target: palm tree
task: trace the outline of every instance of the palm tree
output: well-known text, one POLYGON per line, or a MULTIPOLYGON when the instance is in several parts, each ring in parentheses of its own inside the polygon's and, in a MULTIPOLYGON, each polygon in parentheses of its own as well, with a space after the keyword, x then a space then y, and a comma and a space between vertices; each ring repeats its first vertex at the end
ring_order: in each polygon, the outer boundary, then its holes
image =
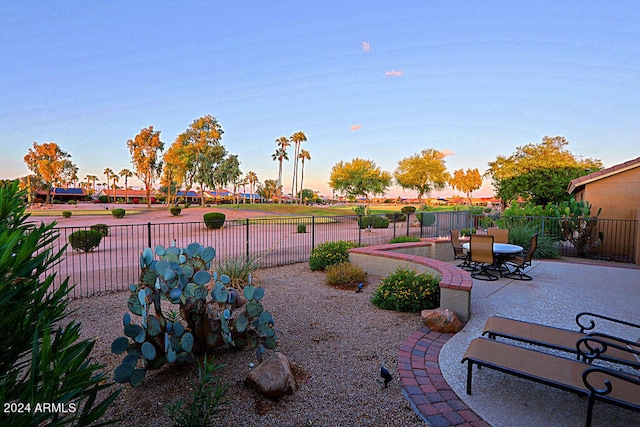
POLYGON ((290 139, 294 144, 294 166, 293 170, 292 191, 292 196, 297 195, 298 185, 297 179, 298 167, 298 162, 300 147, 301 143, 307 141, 306 135, 302 131, 298 131, 293 134, 290 139))
MULTIPOLYGON (((111 177, 114 173, 114 171, 110 168, 106 167, 103 171, 106 177, 107 187, 108 189, 108 184, 111 178, 111 177)), ((107 202, 109 202, 109 196, 107 192, 107 198, 108 198, 107 202)), ((114 201, 115 203, 115 198, 114 201)))
POLYGON ((85 177, 88 183, 92 183, 92 187, 91 185, 92 191, 91 195, 92 194, 95 192, 96 186, 96 182, 98 178, 97 176, 93 175, 88 175, 85 177))
POLYGON ((248 173, 247 171, 246 179, 247 179, 250 186, 250 203, 254 203, 254 185, 258 180, 257 174, 253 171, 249 171, 248 173))
POLYGON ((116 191, 117 187, 116 182, 119 182, 119 176, 115 173, 114 172, 111 176, 111 178, 113 181, 112 189, 114 204, 116 201, 116 191))
POLYGON ((304 168, 305 160, 311 161, 310 152, 304 149, 301 149, 299 156, 301 160, 302 166, 301 170, 300 189, 300 205, 304 202, 302 193, 303 193, 304 168))
MULTIPOLYGON (((290 146, 290 142, 288 138, 284 136, 282 136, 275 140, 277 147, 276 151, 272 156, 273 161, 279 161, 278 180, 278 188, 282 188, 282 161, 285 160, 289 161, 286 149, 290 146)), ((279 195, 278 200, 280 204, 283 198, 279 195)))
POLYGON ((119 175, 125 179, 125 203, 128 203, 128 178, 133 177, 133 172, 128 169, 124 168, 119 172, 119 175))

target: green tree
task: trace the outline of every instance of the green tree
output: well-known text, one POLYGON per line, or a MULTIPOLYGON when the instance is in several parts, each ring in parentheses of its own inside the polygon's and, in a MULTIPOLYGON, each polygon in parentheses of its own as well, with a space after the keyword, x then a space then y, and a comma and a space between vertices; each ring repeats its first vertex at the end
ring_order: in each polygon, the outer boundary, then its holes
POLYGON ((306 142, 307 138, 304 132, 298 131, 293 134, 290 138, 290 141, 293 142, 294 148, 294 155, 293 159, 294 163, 293 173, 292 188, 292 195, 294 198, 298 191, 298 180, 297 182, 298 174, 298 161, 300 157, 300 147, 302 142, 306 142))
POLYGON ((398 163, 398 168, 394 171, 394 176, 398 185, 405 189, 414 190, 418 192, 418 199, 420 203, 423 195, 429 193, 434 190, 441 190, 445 188, 450 177, 446 169, 444 157, 444 153, 434 149, 427 149, 418 154, 402 159, 398 163))
POLYGON ((218 190, 220 192, 222 188, 230 183, 234 183, 234 198, 237 193, 237 187, 239 183, 239 179, 242 174, 240 167, 240 163, 237 155, 227 155, 213 174, 213 181, 214 185, 218 190))
POLYGON ((482 178, 477 168, 473 169, 469 168, 466 172, 462 169, 454 171, 453 177, 450 178, 449 185, 453 188, 464 193, 468 200, 470 207, 472 204, 471 193, 481 187, 482 183, 482 178))
MULTIPOLYGON (((277 148, 274 154, 272 154, 272 161, 278 161, 279 165, 278 174, 278 179, 277 188, 281 190, 282 188, 282 164, 283 160, 288 160, 287 148, 291 145, 289 140, 286 136, 282 136, 276 140, 277 148)), ((280 204, 282 198, 280 193, 278 197, 280 204)))
POLYGON ((28 168, 40 179, 46 183, 46 189, 47 193, 45 203, 51 203, 52 199, 52 189, 55 183, 61 181, 65 168, 68 164, 66 162, 71 156, 60 148, 57 143, 53 142, 39 144, 33 141, 33 147, 29 149, 23 159, 28 168))
POLYGON ((370 195, 384 194, 387 190, 391 183, 391 175, 388 171, 383 171, 371 160, 355 158, 350 162, 346 163, 342 161, 333 166, 330 176, 329 184, 332 189, 338 192, 342 193, 351 198, 356 198, 361 195, 366 198, 368 205, 370 202, 370 195))
POLYGON ((280 194, 278 188, 279 188, 277 180, 266 179, 262 185, 257 188, 257 193, 267 201, 271 201, 272 199, 280 194))
POLYGON ((300 203, 303 204, 304 202, 304 196, 303 198, 304 193, 303 189, 304 171, 305 160, 310 161, 311 159, 310 153, 306 150, 305 149, 301 149, 299 156, 301 160, 301 171, 300 188, 301 190, 299 194, 300 194, 300 203))
POLYGON ((101 391, 111 386, 102 371, 103 366, 92 363, 89 356, 96 341, 80 339, 80 324, 66 319, 69 294, 73 288, 66 279, 58 286, 54 286, 55 273, 51 274, 52 266, 58 264, 67 247, 56 251, 52 249, 59 236, 54 223, 35 225, 25 212, 24 191, 18 191, 17 180, 9 187, 0 188, 0 278, 0 325, 3 335, 0 346, 0 402, 30 405, 30 409, 22 412, 14 411, 0 413, 0 424, 8 426, 57 426, 68 425, 83 426, 95 424, 121 391, 105 395, 101 391), (36 405, 43 403, 63 404, 69 413, 60 417, 60 411, 36 411, 36 405))
POLYGON ((133 172, 126 168, 120 169, 119 176, 124 178, 125 184, 124 183, 125 191, 125 203, 129 202, 128 201, 128 179, 132 177, 133 177, 133 172))
POLYGON ((129 139, 127 143, 131 156, 135 174, 143 182, 146 192, 147 208, 151 208, 151 192, 152 186, 155 180, 160 174, 162 170, 162 163, 158 153, 164 150, 164 144, 160 139, 160 131, 154 131, 153 126, 149 126, 148 128, 144 128, 133 140, 129 139))
POLYGON ((485 172, 485 176, 490 176, 495 190, 504 201, 514 200, 520 197, 530 200, 537 204, 544 205, 550 202, 558 202, 569 199, 566 189, 571 180, 598 170, 603 167, 600 160, 588 158, 584 159, 577 157, 566 148, 569 143, 565 138, 560 136, 552 137, 545 136, 539 144, 528 144, 521 147, 517 147, 515 153, 508 157, 499 155, 494 162, 489 162, 489 169, 485 172))
POLYGON ((252 171, 248 171, 246 175, 246 179, 248 183, 250 186, 250 203, 254 202, 253 197, 254 199, 254 188, 255 186, 258 182, 258 177, 256 173, 252 171))
POLYGON ((98 176, 92 175, 86 175, 85 179, 89 182, 93 184, 91 186, 91 190, 90 194, 93 195, 94 191, 95 193, 96 185, 96 181, 98 180, 98 176))
MULTIPOLYGON (((114 172, 111 168, 108 167, 103 170, 103 174, 104 174, 106 178, 107 188, 112 176, 113 176, 114 172)), ((107 201, 109 201, 109 194, 107 190, 107 201)), ((114 201, 115 203, 115 199, 114 197, 114 201)))

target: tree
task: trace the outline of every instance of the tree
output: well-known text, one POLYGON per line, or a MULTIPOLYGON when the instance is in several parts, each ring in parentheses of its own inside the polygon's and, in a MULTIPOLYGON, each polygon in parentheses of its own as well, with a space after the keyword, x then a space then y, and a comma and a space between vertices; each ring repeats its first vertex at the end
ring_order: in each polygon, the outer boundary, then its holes
POLYGON ((161 182, 167 189, 167 204, 175 204, 176 193, 171 194, 171 190, 180 188, 184 184, 186 184, 188 166, 187 161, 187 156, 184 155, 184 147, 178 143, 174 142, 165 153, 163 157, 163 173, 161 182))
MULTIPOLYGON (((114 172, 112 169, 107 167, 103 171, 103 173, 106 177, 107 189, 109 185, 108 185, 114 172)), ((107 190, 107 201, 109 201, 109 194, 107 190)), ((115 203, 115 198, 114 201, 115 203)))
POLYGON ((470 207, 472 204, 471 193, 481 187, 482 183, 482 178, 477 168, 473 169, 468 168, 466 172, 462 169, 454 171, 454 175, 449 181, 449 185, 455 189, 464 193, 468 200, 470 207))
POLYGON ((263 184, 263 185, 258 188, 257 192, 265 201, 270 201, 279 194, 279 186, 277 181, 270 179, 266 179, 263 184))
POLYGON ((369 195, 384 194, 391 183, 391 173, 383 171, 371 160, 355 158, 351 162, 345 163, 341 161, 334 165, 331 172, 329 185, 334 190, 342 193, 350 197, 365 196, 368 205, 370 202, 369 195))
POLYGON ((128 178, 134 177, 133 176, 133 172, 126 168, 122 168, 119 173, 120 177, 123 177, 125 181, 125 186, 124 184, 125 190, 125 203, 129 202, 128 201, 128 178))
POLYGON ((246 175, 246 179, 250 186, 250 203, 254 203, 254 186, 258 181, 258 177, 256 173, 252 171, 248 171, 246 175))
POLYGON ((60 181, 66 165, 66 160, 72 157, 60 148, 57 143, 53 142, 39 144, 33 141, 33 147, 29 149, 23 159, 27 166, 38 178, 43 180, 46 184, 46 189, 47 193, 45 203, 51 203, 52 197, 52 189, 55 183, 60 181))
POLYGON ((92 196, 95 191, 96 186, 96 182, 98 178, 98 177, 94 175, 86 175, 85 179, 92 184, 91 188, 92 190, 90 193, 92 196))
POLYGON ((298 183, 297 179, 298 169, 298 161, 300 153, 300 146, 302 142, 306 142, 307 138, 304 132, 298 131, 293 134, 289 139, 293 142, 294 148, 294 162, 292 186, 292 195, 294 198, 298 191, 298 183))
POLYGON ((133 140, 128 140, 127 144, 132 158, 132 162, 134 166, 134 172, 139 179, 143 182, 146 192, 147 208, 151 208, 151 189, 155 179, 158 177, 162 170, 162 162, 159 158, 158 152, 164 151, 164 144, 160 139, 160 131, 154 131, 153 126, 149 126, 148 128, 144 128, 133 140))
POLYGON ((114 172, 110 177, 113 182, 112 186, 112 191, 114 203, 117 201, 116 198, 117 182, 119 182, 119 175, 114 172))
POLYGON ((239 167, 240 163, 237 155, 228 155, 214 172, 213 177, 214 186, 220 190, 229 183, 233 183, 236 188, 234 188, 234 194, 237 193, 238 180, 242 173, 239 167))
POLYGON ((303 193, 302 188, 303 190, 304 170, 305 160, 311 161, 310 153, 307 150, 301 149, 299 156, 301 160, 301 169, 300 190, 301 188, 300 197, 300 204, 304 203, 303 196, 302 198, 303 193))
POLYGON ((498 155, 495 161, 489 163, 489 169, 485 172, 485 176, 490 176, 495 190, 504 201, 512 200, 522 197, 530 200, 537 204, 544 205, 550 202, 559 202, 567 200, 569 196, 565 190, 571 180, 598 170, 603 167, 601 160, 588 158, 583 159, 574 155, 566 148, 569 143, 565 138, 560 136, 552 137, 545 136, 539 144, 528 144, 521 147, 517 147, 515 153, 508 157, 498 155))
POLYGON ((414 190, 418 192, 418 199, 421 203, 422 196, 429 193, 434 190, 441 190, 445 188, 449 180, 450 176, 446 169, 444 157, 446 155, 440 151, 433 149, 427 149, 418 154, 402 159, 398 163, 398 168, 395 170, 394 175, 397 183, 404 189, 414 190))
POLYGON ((65 188, 69 188, 71 186, 76 187, 76 185, 78 178, 77 174, 79 169, 71 160, 67 159, 63 163, 63 167, 58 181, 57 182, 58 186, 61 186, 65 188))
MULTIPOLYGON (((282 190, 282 161, 285 160, 289 161, 286 149, 290 146, 289 140, 284 135, 276 140, 278 147, 275 152, 272 156, 272 161, 279 161, 278 178, 278 188, 282 190)), ((281 203, 281 197, 279 197, 279 203, 281 203)))

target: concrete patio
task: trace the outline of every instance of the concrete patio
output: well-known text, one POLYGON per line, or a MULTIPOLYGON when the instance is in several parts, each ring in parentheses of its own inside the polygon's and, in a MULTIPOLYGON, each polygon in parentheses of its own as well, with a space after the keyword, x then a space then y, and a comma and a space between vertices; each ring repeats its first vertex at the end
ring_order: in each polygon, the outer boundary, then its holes
MULTIPOLYGON (((473 395, 466 395, 466 366, 460 362, 470 341, 481 335, 486 318, 497 315, 566 328, 575 329, 575 315, 585 310, 640 324, 640 269, 546 261, 536 261, 528 271, 533 277, 532 281, 518 281, 503 279, 493 282, 474 280, 471 296, 471 318, 463 330, 456 334, 442 347, 439 357, 439 363, 442 374, 451 388, 466 405, 489 424, 496 427, 507 426, 581 426, 585 423, 587 400, 574 394, 488 369, 474 370, 473 395)), ((594 408, 593 426, 640 426, 640 413, 597 402, 594 408)), ((638 332, 608 324, 606 331, 636 341, 639 337, 638 332)))

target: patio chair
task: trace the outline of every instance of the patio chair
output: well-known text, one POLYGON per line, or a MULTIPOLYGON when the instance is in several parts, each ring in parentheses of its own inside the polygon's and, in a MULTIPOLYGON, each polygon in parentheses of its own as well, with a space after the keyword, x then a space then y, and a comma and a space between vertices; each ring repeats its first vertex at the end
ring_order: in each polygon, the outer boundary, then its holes
POLYGON ((490 273, 489 268, 495 265, 495 259, 493 249, 493 236, 472 234, 470 237, 470 261, 474 269, 470 276, 475 279, 493 281, 498 279, 498 277, 490 273))
POLYGON ((467 372, 466 393, 471 395, 473 365, 496 370, 511 375, 547 385, 588 397, 586 420, 587 427, 591 425, 594 403, 598 401, 609 403, 631 410, 640 411, 640 380, 637 375, 632 375, 616 371, 600 366, 594 366, 587 363, 483 338, 475 338, 470 343, 462 359, 462 363, 467 362, 467 372))
POLYGON ((466 270, 474 270, 470 263, 469 256, 469 250, 466 254, 459 239, 459 230, 455 229, 450 231, 452 245, 454 253, 454 260, 463 260, 463 262, 457 265, 457 266, 466 270))
POLYGON ((509 257, 503 261, 503 265, 514 267, 513 271, 504 274, 503 277, 509 278, 515 280, 524 280, 531 281, 532 277, 524 273, 524 269, 532 265, 532 257, 537 247, 537 240, 538 234, 536 234, 531 237, 530 247, 526 254, 509 257))
POLYGON ((494 227, 492 227, 487 229, 487 235, 490 235, 494 237, 494 243, 509 243, 508 239, 509 231, 508 229, 502 229, 494 227))
POLYGON ((483 329, 482 335, 494 340, 498 337, 562 351, 574 354, 578 357, 583 356, 587 361, 596 358, 640 369, 640 339, 636 342, 630 341, 603 333, 607 328, 607 322, 618 325, 623 325, 640 336, 640 325, 614 318, 590 312, 580 312, 575 318, 578 330, 565 329, 513 319, 496 316, 488 318, 483 329), (603 348, 589 348, 589 342, 583 339, 590 337, 598 337, 599 341, 607 342, 607 346, 603 348), (593 353, 597 355, 592 357, 585 357, 593 353), (596 319, 599 323, 596 333, 596 319))

